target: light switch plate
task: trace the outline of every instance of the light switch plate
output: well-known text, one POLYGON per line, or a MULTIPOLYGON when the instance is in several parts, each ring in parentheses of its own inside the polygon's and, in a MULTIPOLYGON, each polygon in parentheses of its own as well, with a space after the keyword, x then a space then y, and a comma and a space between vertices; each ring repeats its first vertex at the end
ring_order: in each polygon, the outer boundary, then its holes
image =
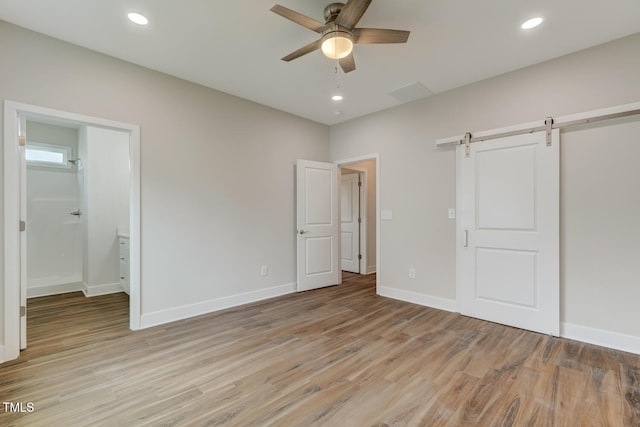
POLYGON ((455 219, 456 217, 456 209, 454 208, 449 208, 448 211, 448 219, 455 219))
POLYGON ((382 210, 381 213, 381 219, 384 220, 391 220, 393 219, 393 215, 391 210, 382 210))

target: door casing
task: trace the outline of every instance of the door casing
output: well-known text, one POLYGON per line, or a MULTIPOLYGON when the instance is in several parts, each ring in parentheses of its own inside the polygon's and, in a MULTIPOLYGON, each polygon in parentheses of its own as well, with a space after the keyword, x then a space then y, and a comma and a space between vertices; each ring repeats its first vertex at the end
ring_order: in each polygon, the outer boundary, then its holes
MULTIPOLYGON (((376 194, 375 209, 376 214, 375 219, 366 217, 366 213, 363 214, 364 222, 375 220, 376 228, 376 294, 379 294, 380 287, 383 287, 383 280, 380 252, 381 254, 380 223, 380 206, 382 181, 381 172, 381 157, 380 153, 373 153, 365 155, 335 160, 334 162, 341 167, 349 168, 350 164, 358 163, 366 161, 375 161, 376 194)), ((361 273, 366 273, 368 268, 367 256, 371 256, 364 251, 361 263, 361 273)), ((368 199, 363 205, 370 203, 368 199)), ((362 235, 366 234, 363 227, 362 235)))
POLYGON ((140 129, 139 125, 120 122, 7 100, 4 100, 4 127, 3 131, 4 145, 4 263, 5 267, 4 278, 4 354, 0 354, 0 362, 16 359, 19 355, 21 330, 20 326, 21 270, 23 259, 21 255, 20 232, 18 226, 21 219, 20 205, 21 197, 20 162, 20 153, 18 141, 18 124, 21 116, 28 118, 44 119, 112 129, 129 133, 130 178, 129 191, 130 215, 129 219, 130 233, 130 274, 131 280, 130 309, 130 326, 132 330, 140 329, 140 129))

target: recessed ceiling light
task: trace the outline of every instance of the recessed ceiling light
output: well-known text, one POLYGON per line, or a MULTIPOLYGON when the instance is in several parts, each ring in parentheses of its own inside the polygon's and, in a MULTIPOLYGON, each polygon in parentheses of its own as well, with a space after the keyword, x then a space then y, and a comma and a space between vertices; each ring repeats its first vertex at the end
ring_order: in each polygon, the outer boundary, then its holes
POLYGON ((528 20, 524 22, 521 26, 521 28, 526 30, 534 28, 538 26, 543 22, 543 18, 539 17, 535 17, 528 20))
POLYGON ((127 14, 129 20, 139 25, 147 25, 148 23, 148 19, 144 16, 141 14, 133 12, 127 14))
POLYGON ((343 100, 343 96, 338 94, 337 95, 333 95, 331 99, 334 101, 339 101, 343 100))

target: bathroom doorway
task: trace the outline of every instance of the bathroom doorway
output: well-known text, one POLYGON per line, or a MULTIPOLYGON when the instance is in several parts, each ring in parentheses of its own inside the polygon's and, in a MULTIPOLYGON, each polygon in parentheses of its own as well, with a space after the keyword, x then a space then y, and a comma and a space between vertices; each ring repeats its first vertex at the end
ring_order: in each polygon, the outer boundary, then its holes
MULTIPOLYGON (((17 359, 20 348, 26 348, 26 298, 58 291, 69 292, 69 287, 78 286, 88 296, 120 291, 120 271, 117 263, 111 268, 97 268, 92 278, 91 259, 105 260, 114 256, 116 261, 120 260, 119 244, 121 235, 127 237, 129 260, 127 267, 130 301, 130 329, 139 329, 140 321, 139 287, 140 267, 139 133, 139 126, 9 101, 5 101, 4 142, 5 160, 5 320, 5 360, 17 359), (66 171, 66 175, 56 175, 68 184, 75 180, 75 187, 70 185, 54 198, 52 192, 46 197, 50 180, 42 179, 36 184, 33 172, 31 194, 27 194, 29 167, 27 163, 27 151, 30 140, 28 124, 36 130, 52 131, 53 127, 75 129, 78 135, 78 149, 69 149, 60 165, 66 171), (48 252, 46 244, 30 244, 27 229, 30 221, 36 232, 35 216, 48 217, 47 213, 59 213, 56 227, 43 227, 51 232, 50 240, 63 239, 65 244, 56 252, 48 252), (48 273, 41 271, 40 282, 28 283, 28 262, 37 263, 47 258, 41 254, 32 261, 29 257, 30 246, 42 246, 31 248, 31 255, 40 251, 64 260, 54 272, 48 273), (115 182, 115 168, 126 169, 127 177, 119 182, 120 194, 125 186, 125 201, 114 203, 113 198, 103 197, 101 201, 92 201, 89 185, 98 186, 97 196, 115 182), (104 150, 114 138, 125 142, 119 151, 127 154, 126 162, 120 157, 119 166, 114 166, 107 158, 115 156, 104 150), (78 240, 82 240, 82 276, 78 274, 78 240), (120 215, 109 211, 114 204, 127 205, 120 215), (108 219, 114 223, 106 227, 99 227, 94 223, 108 219), (92 157, 96 160, 94 168, 95 175, 92 183, 90 167, 92 157), (102 239, 111 242, 96 249, 94 243, 102 239)), ((40 140, 40 152, 54 153, 66 144, 49 144, 40 140)), ((43 173, 44 165, 35 166, 31 155, 33 170, 43 173)), ((38 140, 29 145, 38 152, 38 140)), ((31 278, 38 278, 32 271, 31 278)), ((51 157, 59 159, 60 155, 51 157)))

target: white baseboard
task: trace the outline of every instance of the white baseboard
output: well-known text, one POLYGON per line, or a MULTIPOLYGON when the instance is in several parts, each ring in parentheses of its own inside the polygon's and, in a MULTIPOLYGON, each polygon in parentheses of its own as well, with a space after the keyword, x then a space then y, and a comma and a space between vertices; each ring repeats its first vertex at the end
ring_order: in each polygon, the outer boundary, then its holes
POLYGON ((0 364, 1 364, 7 361, 6 358, 5 350, 5 346, 4 345, 0 345, 0 364))
MULTIPOLYGON (((636 354, 640 354, 640 337, 567 323, 561 323, 560 332, 561 337, 632 353, 636 354)), ((457 313, 456 304, 456 300, 449 299, 421 294, 409 291, 386 287, 378 287, 378 294, 382 296, 413 303, 429 307, 457 313)))
POLYGON ((39 278, 35 279, 32 278, 27 280, 27 288, 36 288, 53 286, 61 284, 76 283, 82 283, 82 274, 78 275, 71 275, 65 276, 53 275, 39 278))
POLYGON ((296 283, 287 284, 231 296, 216 299, 159 311, 143 314, 141 316, 141 329, 175 321, 242 305, 295 292, 296 288, 296 283))
POLYGON ((560 333, 561 337, 575 340, 597 345, 636 354, 640 354, 640 337, 588 327, 567 323, 561 323, 560 333))
POLYGON ((369 265, 371 266, 367 266, 365 275, 366 274, 371 274, 376 273, 376 265, 369 265))
POLYGON ((433 308, 451 312, 456 312, 456 300, 432 296, 394 288, 379 286, 377 289, 379 295, 395 299, 413 303, 433 308))
POLYGON ((84 282, 82 290, 86 297, 90 297, 115 293, 124 291, 123 290, 119 281, 117 283, 89 286, 84 282))
POLYGON ((85 288, 83 282, 74 282, 72 283, 66 283, 51 285, 32 287, 27 287, 27 299, 32 298, 44 296, 60 294, 72 292, 83 291, 85 288))

